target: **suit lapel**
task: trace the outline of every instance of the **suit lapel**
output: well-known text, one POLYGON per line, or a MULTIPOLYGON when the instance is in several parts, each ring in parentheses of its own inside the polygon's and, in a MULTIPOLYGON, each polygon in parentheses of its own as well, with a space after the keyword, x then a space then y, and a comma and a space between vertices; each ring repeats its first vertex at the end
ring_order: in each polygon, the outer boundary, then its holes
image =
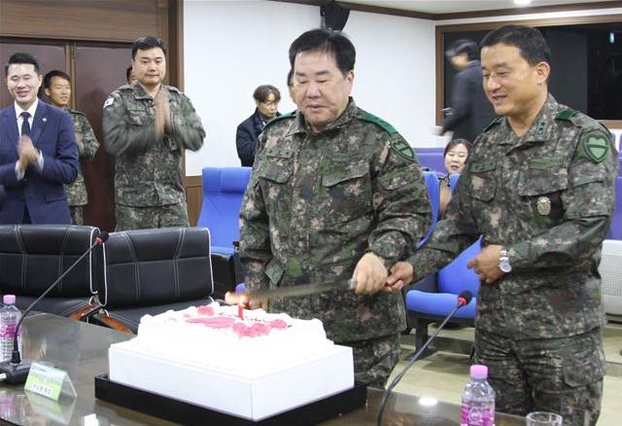
POLYGON ((9 106, 2 110, 2 118, 1 116, 2 124, 2 129, 4 129, 4 133, 1 137, 2 141, 12 146, 16 146, 19 136, 16 117, 15 110, 14 106, 9 106))
POLYGON ((36 110, 32 128, 31 137, 34 145, 37 145, 40 135, 41 135, 48 120, 47 114, 49 109, 48 105, 43 102, 40 99, 36 110))

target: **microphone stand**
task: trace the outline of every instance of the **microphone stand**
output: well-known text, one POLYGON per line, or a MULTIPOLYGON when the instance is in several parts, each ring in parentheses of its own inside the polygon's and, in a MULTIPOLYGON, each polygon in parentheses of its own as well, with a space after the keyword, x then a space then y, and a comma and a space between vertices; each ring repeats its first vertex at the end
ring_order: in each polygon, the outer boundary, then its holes
POLYGON ((32 364, 32 360, 22 360, 19 350, 18 338, 22 323, 26 316, 31 312, 35 305, 57 286, 66 275, 71 271, 96 247, 103 244, 108 238, 109 234, 103 230, 95 240, 93 244, 75 261, 36 299, 27 307, 17 324, 15 328, 15 334, 13 340, 13 346, 12 357, 10 361, 5 361, 0 363, 0 380, 10 384, 17 384, 25 382, 29 373, 32 364))
POLYGON ((470 291, 463 291, 458 297, 458 302, 449 314, 445 318, 439 326, 410 360, 402 370, 392 381, 386 389, 381 400, 377 420, 377 426, 381 426, 382 418, 387 401, 390 394, 393 389, 398 383, 414 363, 427 348, 432 341, 440 332, 446 324, 456 313, 461 307, 468 305, 473 297, 470 291))

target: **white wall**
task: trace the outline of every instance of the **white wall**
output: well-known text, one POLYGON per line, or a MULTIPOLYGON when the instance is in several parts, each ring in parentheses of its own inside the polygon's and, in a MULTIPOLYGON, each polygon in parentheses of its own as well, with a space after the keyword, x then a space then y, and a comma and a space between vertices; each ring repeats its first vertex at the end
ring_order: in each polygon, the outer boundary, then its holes
MULTIPOLYGON (((238 124, 254 112, 252 93, 259 84, 273 84, 280 89, 282 96, 280 112, 288 112, 296 108, 287 95, 286 76, 289 66, 287 52, 290 44, 301 32, 320 26, 319 7, 262 0, 184 0, 184 50, 185 89, 207 128, 207 136, 203 147, 198 153, 186 152, 186 175, 191 176, 200 175, 202 168, 208 165, 219 166, 239 165, 235 145, 235 131, 238 124)), ((467 24, 474 22, 497 22, 533 19, 555 19, 591 15, 609 15, 622 13, 622 8, 562 12, 436 21, 352 11, 344 30, 353 42, 357 50, 353 95, 358 105, 391 123, 414 147, 443 146, 447 139, 434 136, 432 130, 435 123, 435 26, 441 25, 467 24)))
MULTIPOLYGON (((184 49, 185 91, 192 101, 206 128, 207 136, 203 147, 198 153, 186 152, 186 172, 187 176, 200 175, 204 166, 238 166, 239 162, 235 147, 235 131, 238 124, 254 112, 253 90, 260 84, 273 84, 281 90, 282 100, 278 110, 286 113, 296 108, 287 95, 286 76, 289 69, 288 48, 292 41, 304 31, 320 26, 320 7, 267 1, 215 1, 185 0, 184 5, 184 49)), ((412 145, 429 146, 441 144, 433 134, 435 100, 434 23, 430 21, 352 11, 344 30, 357 49, 353 95, 359 106, 391 123, 412 145)))

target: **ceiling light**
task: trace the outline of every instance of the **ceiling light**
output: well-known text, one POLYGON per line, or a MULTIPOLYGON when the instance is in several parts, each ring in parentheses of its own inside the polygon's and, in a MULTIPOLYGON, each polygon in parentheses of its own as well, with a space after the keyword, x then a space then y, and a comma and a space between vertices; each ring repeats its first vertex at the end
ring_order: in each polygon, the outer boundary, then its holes
POLYGON ((514 4, 518 6, 526 6, 531 4, 532 2, 532 0, 514 0, 514 4))

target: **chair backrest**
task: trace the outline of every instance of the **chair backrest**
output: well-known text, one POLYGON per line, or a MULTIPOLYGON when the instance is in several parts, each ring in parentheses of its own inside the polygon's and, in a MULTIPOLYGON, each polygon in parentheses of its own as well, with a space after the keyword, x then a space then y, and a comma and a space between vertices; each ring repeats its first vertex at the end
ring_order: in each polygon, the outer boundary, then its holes
POLYGON ((432 213, 432 220, 429 228, 422 240, 419 241, 418 246, 423 245, 430 237, 436 225, 438 218, 440 199, 440 185, 438 175, 435 171, 424 171, 423 174, 424 179, 428 192, 432 213))
POLYGON ((467 269, 467 263, 481 251, 481 237, 467 248, 457 257, 450 263, 438 271, 437 280, 438 292, 443 293, 460 294, 463 290, 468 290, 472 292, 473 296, 476 296, 480 281, 479 276, 471 269, 467 269))
POLYGON ((452 194, 454 193, 457 187, 458 181, 460 177, 460 175, 459 173, 455 173, 450 175, 449 176, 450 186, 450 190, 452 194))
POLYGON ((122 307, 131 307, 165 305, 209 297, 213 292, 213 285, 210 252, 210 234, 208 228, 169 228, 134 230, 111 233, 104 247, 105 276, 103 288, 100 292, 100 300, 107 309, 122 307))
POLYGON ((611 223, 609 231, 605 239, 618 240, 622 240, 622 177, 618 176, 616 179, 615 190, 615 204, 611 223))
MULTIPOLYGON (((38 297, 64 272, 92 246, 100 232, 98 228, 90 226, 58 225, 0 225, 0 293, 38 297)), ((97 267, 101 267, 102 248, 97 246, 68 273, 46 297, 84 297, 86 301, 97 290, 101 276, 95 272, 97 267)))
POLYGON ((220 252, 224 250, 231 255, 234 251, 233 242, 239 240, 239 214, 243 197, 251 175, 252 167, 205 167, 202 171, 203 197, 200 215, 197 222, 197 226, 210 228, 212 247, 220 252))
POLYGON ((415 148, 414 150, 418 160, 421 165, 430 169, 434 171, 441 172, 445 170, 444 155, 443 157, 444 148, 440 147, 435 147, 433 148, 415 148))

